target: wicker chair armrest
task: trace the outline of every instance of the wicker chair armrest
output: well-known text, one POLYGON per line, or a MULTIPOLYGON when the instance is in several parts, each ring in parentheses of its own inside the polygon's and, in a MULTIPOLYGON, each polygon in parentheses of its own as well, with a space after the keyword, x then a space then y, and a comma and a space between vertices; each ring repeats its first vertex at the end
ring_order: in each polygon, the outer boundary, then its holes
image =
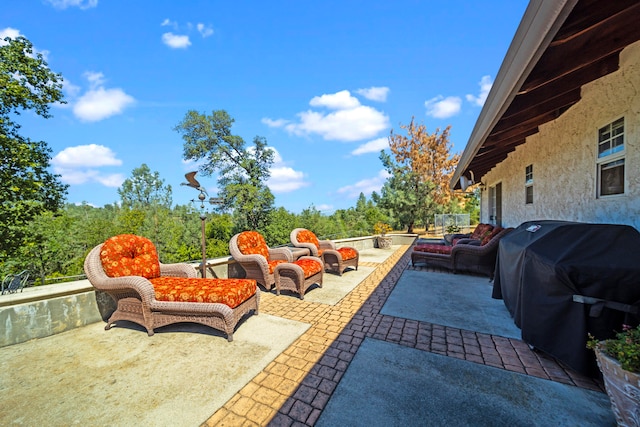
POLYGON ((155 299, 155 292, 152 284, 145 278, 141 276, 135 276, 109 277, 105 275, 105 277, 100 279, 95 282, 91 281, 92 285, 97 289, 107 292, 115 292, 132 291, 138 294, 143 302, 146 304, 151 304, 155 299))
POLYGON ((266 276, 269 272, 268 262, 266 258, 260 255, 253 254, 251 255, 245 255, 241 254, 239 255, 235 255, 234 258, 240 265, 247 264, 257 265, 262 271, 266 276))
POLYGON ((310 249, 309 250, 311 255, 314 256, 318 256, 318 248, 315 244, 311 243, 298 242, 293 246, 310 249))
POLYGON ((281 248, 268 248, 270 260, 285 260, 288 262, 292 262, 293 260, 293 255, 291 251, 288 249, 283 247, 281 248))
POLYGON ((472 245, 466 244, 461 245, 456 245, 452 248, 451 252, 451 256, 454 257, 459 254, 472 254, 477 256, 481 256, 485 253, 489 252, 493 249, 491 247, 487 247, 487 245, 481 246, 472 245))
POLYGON ((160 268, 161 276, 181 277, 188 278, 192 278, 197 277, 197 270, 192 265, 184 263, 176 263, 166 264, 160 263, 160 268))
POLYGON ((448 238, 452 240, 455 239, 470 238, 471 234, 472 233, 454 233, 452 234, 445 234, 444 236, 446 240, 448 238))
POLYGON ((334 242, 329 240, 319 240, 320 249, 323 250, 336 250, 336 246, 334 242))
POLYGON ((456 242, 456 245, 462 244, 465 245, 481 246, 481 241, 477 239, 467 238, 462 238, 456 242))

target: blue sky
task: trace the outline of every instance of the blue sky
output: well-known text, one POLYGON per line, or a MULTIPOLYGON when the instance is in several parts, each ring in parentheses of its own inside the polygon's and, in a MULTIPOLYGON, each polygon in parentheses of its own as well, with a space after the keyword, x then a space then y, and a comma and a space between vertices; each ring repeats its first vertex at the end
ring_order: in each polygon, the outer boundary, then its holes
MULTIPOLYGON (((368 0, 283 1, 63 0, 4 0, 0 20, 0 38, 24 35, 45 55, 50 68, 63 76, 66 105, 52 107, 53 118, 45 120, 30 113, 21 114, 22 134, 34 140, 45 140, 53 150, 52 168, 69 186, 67 201, 102 206, 119 201, 117 190, 134 169, 145 163, 172 187, 174 204, 187 204, 198 192, 181 184, 185 173, 198 167, 182 160, 183 140, 173 129, 190 109, 208 114, 222 108, 235 119, 232 131, 250 144, 255 136, 262 136, 277 153, 269 185, 276 198, 275 204, 297 213, 312 205, 325 213, 354 206, 359 194, 379 191, 386 177, 378 153, 387 146, 389 132, 402 133, 399 127, 414 118, 432 133, 451 124, 450 138, 454 152, 462 152, 528 2, 523 0, 466 1, 368 0)), ((196 176, 211 196, 216 194, 216 177, 196 176)))

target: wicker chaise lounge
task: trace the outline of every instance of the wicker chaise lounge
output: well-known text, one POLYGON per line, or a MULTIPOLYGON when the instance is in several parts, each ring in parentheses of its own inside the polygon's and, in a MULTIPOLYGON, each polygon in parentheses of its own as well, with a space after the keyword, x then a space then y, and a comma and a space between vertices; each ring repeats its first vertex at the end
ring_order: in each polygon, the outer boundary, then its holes
POLYGON ((340 276, 348 267, 354 267, 357 271, 359 260, 359 253, 356 248, 348 247, 343 247, 337 248, 335 243, 329 240, 319 240, 313 232, 303 228, 295 228, 290 234, 290 240, 295 247, 300 247, 309 249, 312 256, 322 257, 326 270, 336 271, 340 276))
POLYGON ((277 296, 283 290, 295 292, 303 299, 308 288, 315 284, 322 288, 324 266, 321 258, 312 256, 303 256, 294 261, 292 251, 286 248, 269 248, 261 234, 255 231, 244 231, 233 236, 229 243, 230 254, 242 267, 245 271, 247 278, 254 279, 269 292, 275 284, 277 296))
POLYGON ((233 341, 233 333, 239 321, 251 311, 258 315, 259 294, 255 280, 245 279, 219 279, 197 278, 197 272, 193 266, 186 264, 163 264, 159 262, 155 247, 151 241, 143 237, 132 235, 119 235, 111 238, 91 250, 84 262, 84 268, 88 279, 95 288, 109 294, 117 304, 117 308, 109 318, 104 330, 109 330, 114 323, 123 320, 133 322, 145 327, 149 336, 154 335, 154 329, 171 324, 182 322, 194 322, 225 332, 229 341, 233 341))
POLYGON ((464 271, 486 275, 491 279, 493 279, 498 248, 499 242, 501 238, 513 230, 513 228, 504 228, 496 227, 492 233, 485 238, 479 245, 466 243, 463 239, 454 246, 434 245, 419 245, 415 246, 411 254, 411 259, 413 267, 418 262, 423 262, 428 266, 444 268, 451 270, 455 273, 464 271))

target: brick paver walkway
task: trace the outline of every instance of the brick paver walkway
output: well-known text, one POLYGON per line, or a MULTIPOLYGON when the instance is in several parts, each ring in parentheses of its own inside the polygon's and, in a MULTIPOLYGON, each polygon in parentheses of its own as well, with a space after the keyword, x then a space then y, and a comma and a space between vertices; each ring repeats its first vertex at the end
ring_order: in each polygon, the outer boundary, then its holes
POLYGON ((523 341, 379 314, 380 310, 404 270, 408 268, 422 269, 410 266, 408 246, 403 246, 381 264, 360 263, 378 268, 335 306, 302 301, 294 297, 278 297, 267 292, 261 295, 260 312, 311 324, 310 328, 222 407, 206 421, 205 426, 297 426, 314 425, 365 337, 378 339, 421 350, 457 358, 593 390, 604 390, 599 382, 564 368, 552 358, 530 349, 523 341))

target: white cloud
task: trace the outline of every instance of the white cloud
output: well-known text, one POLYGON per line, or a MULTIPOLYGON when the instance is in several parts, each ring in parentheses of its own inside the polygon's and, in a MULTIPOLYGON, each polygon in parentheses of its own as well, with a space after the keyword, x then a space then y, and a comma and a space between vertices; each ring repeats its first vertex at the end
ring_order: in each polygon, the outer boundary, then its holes
POLYGON ((107 187, 117 188, 121 186, 125 179, 124 175, 120 174, 110 174, 108 175, 97 175, 94 179, 98 182, 102 184, 107 187))
POLYGON ((164 18, 166 19, 159 25, 164 26, 170 26, 175 27, 177 24, 169 19, 168 18, 164 18))
POLYGON ((275 120, 268 118, 264 118, 260 120, 262 123, 267 125, 269 127, 276 127, 274 128, 280 127, 284 127, 287 123, 288 125, 289 121, 284 119, 279 119, 275 120))
POLYGON ((49 3, 56 8, 61 9, 65 9, 69 7, 78 7, 81 9, 87 9, 97 7, 98 3, 98 0, 45 0, 49 3))
POLYGON ((292 123, 285 126, 286 130, 296 135, 317 134, 321 136, 326 140, 355 141, 373 137, 389 126, 389 121, 388 117, 379 111, 367 106, 360 106, 352 109, 340 110, 327 114, 318 112, 310 111, 303 112, 298 114, 300 120, 299 123, 292 123))
POLYGON ((202 23, 198 23, 197 25, 197 29, 203 38, 209 37, 209 36, 213 35, 214 31, 211 25, 207 26, 206 25, 202 23))
POLYGON ((355 92, 363 96, 367 99, 374 101, 382 102, 386 102, 388 93, 390 89, 387 87, 373 87, 369 88, 359 89, 355 92))
POLYGON ((122 161, 116 157, 115 153, 109 148, 102 145, 92 144, 84 145, 66 148, 52 158, 51 162, 55 167, 70 168, 84 167, 85 168, 107 166, 118 166, 122 164, 122 161))
POLYGON ((275 193, 286 193, 300 189, 309 185, 309 183, 304 180, 305 176, 303 172, 294 170, 293 168, 283 166, 279 167, 271 167, 271 175, 267 183, 268 187, 275 193))
POLYGON ((378 153, 382 150, 389 148, 389 142, 387 137, 384 137, 373 140, 361 145, 350 153, 355 156, 373 152, 378 153))
POLYGON ((357 98, 353 97, 347 89, 333 94, 325 94, 312 98, 308 105, 315 107, 324 107, 337 110, 350 109, 356 108, 361 105, 357 98))
POLYGON ((273 147, 269 147, 274 153, 274 162, 270 170, 271 175, 267 182, 267 186, 275 193, 286 193, 300 189, 309 185, 309 183, 305 181, 305 173, 295 170, 286 164, 277 150, 273 147))
POLYGON ((73 109, 74 115, 81 120, 90 122, 103 120, 114 115, 121 114, 124 109, 135 102, 134 98, 127 94, 121 88, 106 89, 104 86, 105 81, 103 73, 92 72, 84 73, 90 85, 90 89, 80 96, 74 104, 73 109))
POLYGON ((289 133, 300 136, 314 134, 320 135, 326 140, 355 141, 374 137, 381 131, 389 127, 389 118, 382 112, 368 106, 361 105, 357 98, 353 97, 347 89, 333 94, 329 94, 313 97, 309 103, 313 107, 322 107, 336 111, 324 112, 309 110, 298 113, 298 121, 294 122, 284 119, 277 119, 263 118, 262 122, 271 127, 282 127, 289 133))
MULTIPOLYGON (((104 87, 106 80, 103 73, 99 72, 86 72, 84 75, 89 84, 89 89, 77 98, 73 104, 73 112, 75 116, 84 121, 99 121, 115 115, 120 114, 130 105, 134 103, 135 99, 119 88, 110 88, 108 89, 104 87)), ((76 96, 79 92, 79 88, 75 85, 71 85, 68 94, 72 97, 76 96)))
POLYGON ((437 96, 425 102, 426 111, 426 115, 429 116, 442 119, 452 117, 460 112, 462 101, 459 97, 454 97, 452 96, 445 98, 441 96, 437 96))
POLYGON ((66 95, 67 97, 71 98, 75 98, 80 94, 81 90, 80 86, 75 85, 68 80, 64 79, 62 82, 62 90, 66 95))
POLYGON ((16 39, 18 37, 22 35, 19 30, 16 29, 11 27, 6 27, 8 28, 1 29, 0 32, 0 46, 3 46, 8 44, 9 43, 3 40, 7 37, 8 37, 12 39, 16 39))
POLYGON ((489 75, 484 75, 479 83, 480 88, 480 92, 477 97, 471 94, 466 94, 466 99, 470 102, 478 106, 483 106, 491 89, 493 83, 489 75))
POLYGON ((91 144, 66 148, 54 156, 51 161, 55 173, 61 175, 61 180, 66 183, 71 184, 82 184, 90 182, 97 182, 108 187, 119 187, 125 179, 123 175, 118 173, 114 174, 105 174, 96 168, 107 166, 121 166, 122 160, 118 159, 111 149, 101 145, 91 144))
POLYGON ((387 178, 391 175, 385 170, 381 170, 376 177, 364 179, 352 185, 344 186, 337 190, 338 193, 343 194, 350 198, 357 198, 362 192, 366 197, 375 191, 379 193, 387 178))
POLYGON ((164 44, 170 47, 175 49, 182 48, 186 48, 191 45, 188 35, 176 35, 171 32, 167 32, 162 35, 162 40, 164 44))

